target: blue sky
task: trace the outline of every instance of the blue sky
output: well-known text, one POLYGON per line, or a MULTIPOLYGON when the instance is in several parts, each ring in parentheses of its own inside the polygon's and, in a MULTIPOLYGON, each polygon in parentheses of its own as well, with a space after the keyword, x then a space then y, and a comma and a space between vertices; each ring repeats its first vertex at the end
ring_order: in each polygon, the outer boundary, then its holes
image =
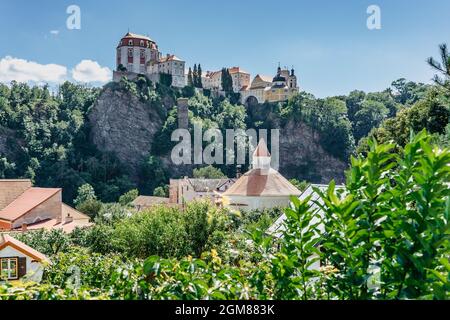
MULTIPOLYGON (((120 38, 129 30, 136 33, 147 34, 158 43, 162 53, 174 53, 191 64, 200 62, 205 70, 214 70, 226 66, 239 66, 253 74, 273 74, 279 61, 283 66, 295 66, 301 88, 320 97, 349 93, 353 89, 368 91, 381 90, 389 86, 392 81, 401 77, 416 81, 429 82, 433 73, 424 61, 431 55, 438 57, 438 44, 446 42, 450 45, 450 1, 446 0, 350 0, 286 1, 249 0, 245 1, 231 0, 224 1, 202 0, 191 1, 175 0, 168 1, 144 0, 115 1, 51 0, 30 1, 26 0, 0 0, 0 36, 3 40, 0 49, 0 59, 10 58, 8 63, 15 63, 18 59, 35 62, 42 65, 53 64, 66 67, 68 76, 82 60, 91 60, 98 63, 99 67, 113 69, 115 62, 115 48, 120 38), (66 8, 73 3, 81 8, 81 30, 67 30, 66 25, 66 8), (366 27, 367 7, 373 3, 381 8, 381 30, 370 30, 366 27), (52 29, 59 34, 51 34, 52 29)), ((9 69, 19 73, 20 67, 9 69)))

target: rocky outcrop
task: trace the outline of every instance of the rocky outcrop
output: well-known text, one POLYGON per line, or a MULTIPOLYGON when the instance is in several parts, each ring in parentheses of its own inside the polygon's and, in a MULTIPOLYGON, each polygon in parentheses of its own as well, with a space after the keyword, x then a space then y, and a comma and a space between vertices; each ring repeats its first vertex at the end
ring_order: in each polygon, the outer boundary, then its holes
POLYGON ((136 179, 140 167, 145 158, 149 155, 155 135, 159 132, 164 122, 157 110, 148 104, 142 102, 135 96, 125 91, 107 88, 101 94, 89 115, 89 120, 91 128, 91 139, 98 149, 104 152, 112 152, 124 165, 128 167, 130 175, 136 179))
MULTIPOLYGON (((138 181, 139 175, 139 170, 144 160, 150 155, 156 134, 160 131, 165 120, 157 108, 142 102, 138 98, 123 90, 106 88, 102 93, 89 115, 92 142, 96 145, 99 150, 115 154, 122 163, 128 167, 130 176, 138 181)), ((344 182, 344 172, 347 166, 344 162, 330 155, 321 147, 319 134, 302 122, 291 120, 281 127, 280 136, 279 171, 288 178, 295 178, 316 183, 328 183, 332 178, 338 183, 344 182)), ((193 165, 175 165, 171 160, 171 155, 169 151, 159 157, 166 172, 172 177, 192 176, 193 165)), ((267 112, 265 118, 271 128, 280 128, 280 120, 275 112, 267 112)), ((165 99, 160 100, 164 108, 168 109, 176 103, 173 99, 165 99)))
POLYGON ((302 179, 316 183, 328 183, 333 179, 338 183, 342 183, 346 180, 344 173, 347 167, 346 163, 330 155, 320 146, 320 135, 304 123, 291 120, 280 130, 280 148, 279 152, 280 156, 280 172, 287 177, 292 178, 302 179))

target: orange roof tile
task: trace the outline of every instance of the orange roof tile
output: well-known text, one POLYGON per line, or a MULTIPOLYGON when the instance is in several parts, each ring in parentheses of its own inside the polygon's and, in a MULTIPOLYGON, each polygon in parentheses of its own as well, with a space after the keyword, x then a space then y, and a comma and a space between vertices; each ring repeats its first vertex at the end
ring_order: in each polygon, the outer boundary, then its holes
POLYGON ((0 211, 0 219, 8 221, 14 221, 47 200, 61 190, 60 188, 37 188, 33 187, 28 189, 24 192, 17 198, 0 211))
POLYGON ((8 246, 10 246, 20 251, 30 257, 38 261, 39 262, 45 261, 50 263, 50 260, 43 254, 27 245, 20 241, 10 236, 11 235, 3 234, 5 235, 0 235, 0 250, 8 246))

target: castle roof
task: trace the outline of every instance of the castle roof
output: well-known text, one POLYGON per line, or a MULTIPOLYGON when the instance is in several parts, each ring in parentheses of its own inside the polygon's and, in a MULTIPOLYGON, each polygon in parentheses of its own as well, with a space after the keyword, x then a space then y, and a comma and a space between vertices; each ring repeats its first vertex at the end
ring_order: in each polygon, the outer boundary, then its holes
POLYGON ((164 57, 159 60, 159 62, 175 61, 182 61, 181 59, 174 55, 169 55, 165 57, 164 57))
POLYGON ((302 193, 277 171, 271 168, 267 170, 263 169, 252 169, 239 178, 228 190, 224 192, 223 196, 292 196, 298 196, 302 193))
POLYGON ((147 36, 136 34, 128 32, 123 38, 123 39, 127 38, 134 39, 138 39, 147 40, 153 42, 155 42, 152 39, 147 36))
POLYGON ((231 67, 233 68, 229 68, 228 70, 230 74, 239 73, 241 73, 250 74, 239 67, 231 67))

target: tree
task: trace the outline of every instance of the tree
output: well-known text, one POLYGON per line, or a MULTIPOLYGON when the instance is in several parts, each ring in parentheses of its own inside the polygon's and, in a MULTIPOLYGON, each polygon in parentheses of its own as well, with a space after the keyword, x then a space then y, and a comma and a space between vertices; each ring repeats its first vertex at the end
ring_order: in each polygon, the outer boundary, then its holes
POLYGON ((199 65, 198 63, 197 74, 196 87, 199 88, 203 88, 202 81, 202 71, 200 63, 199 65))
POLYGON ((221 82, 222 90, 225 91, 226 94, 229 94, 233 92, 233 85, 232 78, 229 72, 229 69, 223 67, 221 77, 221 82))
POLYGON ((171 74, 167 73, 161 73, 160 76, 160 83, 167 87, 170 87, 172 84, 173 78, 171 74))
POLYGON ((189 68, 188 75, 187 86, 192 87, 194 87, 193 76, 192 70, 190 66, 189 68))
POLYGON ((441 62, 437 61, 432 57, 428 58, 428 63, 432 68, 441 73, 443 77, 439 76, 440 75, 435 75, 434 80, 437 84, 450 90, 449 84, 450 78, 450 55, 446 44, 441 44, 439 47, 441 58, 441 62))
POLYGON ((362 102, 360 110, 355 113, 354 120, 354 136, 356 141, 357 141, 368 134, 373 127, 378 127, 381 123, 387 116, 389 111, 382 103, 375 101, 370 100, 366 100, 362 102))
POLYGON ((211 165, 205 167, 199 168, 193 170, 193 178, 211 179, 215 179, 226 178, 226 176, 220 169, 216 168, 211 165))
POLYGON ((128 69, 124 66, 122 65, 124 64, 119 64, 119 66, 117 68, 118 71, 121 72, 126 72, 127 70, 128 69))
POLYGON ((133 189, 129 191, 121 196, 120 196, 118 201, 121 205, 125 206, 129 204, 133 201, 139 196, 139 192, 138 189, 133 189))
POLYGON ((192 73, 193 81, 193 86, 196 87, 197 87, 198 77, 198 73, 197 64, 194 64, 193 75, 192 73))
POLYGON ((407 81, 403 78, 402 78, 392 82, 391 86, 393 89, 392 95, 395 100, 402 105, 406 105, 410 106, 412 105, 424 97, 427 90, 428 86, 422 83, 416 83, 411 81, 407 81))
POLYGON ((86 201, 91 200, 97 200, 97 196, 96 196, 94 188, 89 184, 85 184, 81 185, 78 189, 77 196, 75 200, 74 199, 74 204, 77 205, 81 204, 86 201))
POLYGON ((169 196, 169 186, 167 185, 163 186, 165 187, 160 186, 154 189, 153 194, 153 196, 159 197, 163 197, 164 198, 169 196))

